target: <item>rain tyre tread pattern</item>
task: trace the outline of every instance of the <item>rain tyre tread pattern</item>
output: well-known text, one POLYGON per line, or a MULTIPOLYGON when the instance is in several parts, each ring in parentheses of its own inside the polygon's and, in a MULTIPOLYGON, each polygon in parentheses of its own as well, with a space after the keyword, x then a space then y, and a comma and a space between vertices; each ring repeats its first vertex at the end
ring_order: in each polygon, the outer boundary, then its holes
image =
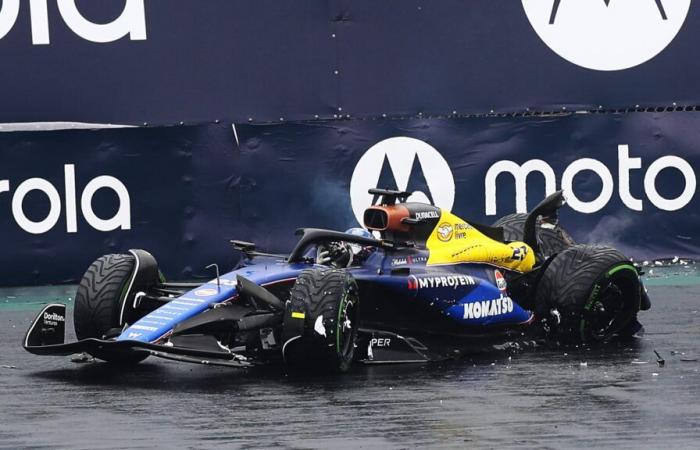
MULTIPOLYGON (((121 310, 122 295, 132 276, 135 265, 135 259, 132 255, 116 254, 108 254, 99 258, 92 263, 81 279, 75 298, 74 307, 74 324, 76 336, 78 340, 89 338, 103 338, 108 331, 120 326, 119 321, 121 310)), ((144 359, 146 355, 141 353, 117 355, 99 354, 92 355, 107 361, 122 363, 135 363, 144 359)))
POLYGON ((359 301, 357 297, 358 286, 351 274, 344 270, 338 269, 308 269, 301 272, 290 292, 290 300, 287 313, 288 317, 294 311, 303 311, 305 315, 303 333, 301 337, 304 352, 293 352, 288 355, 287 360, 288 365, 295 366, 302 364, 313 365, 322 370, 329 370, 337 372, 344 372, 349 368, 354 352, 354 342, 357 332, 355 323, 352 337, 353 343, 348 354, 342 354, 341 349, 337 348, 339 311, 345 299, 350 298, 355 302, 355 308, 359 307, 359 301), (324 325, 326 336, 319 335, 313 328, 319 316, 323 317, 322 321, 324 325))
POLYGON ((616 249, 604 246, 590 245, 575 245, 558 254, 547 268, 537 288, 537 310, 541 313, 548 313, 551 308, 556 308, 560 315, 560 323, 555 327, 554 338, 561 342, 574 343, 589 340, 580 326, 585 307, 597 282, 612 269, 620 265, 632 265, 628 258, 616 249))
POLYGON ((130 255, 109 254, 101 257, 94 261, 85 273, 81 281, 75 298, 74 313, 74 320, 76 335, 79 340, 89 338, 101 338, 109 329, 119 326, 120 302, 120 297, 125 285, 130 280, 134 267, 134 257, 130 255))

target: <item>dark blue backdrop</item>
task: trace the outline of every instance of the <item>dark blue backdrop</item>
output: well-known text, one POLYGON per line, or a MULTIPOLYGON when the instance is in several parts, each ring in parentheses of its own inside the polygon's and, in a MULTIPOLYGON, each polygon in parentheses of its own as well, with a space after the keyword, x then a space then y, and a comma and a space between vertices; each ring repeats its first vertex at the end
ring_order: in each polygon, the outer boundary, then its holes
MULTIPOLYGON (((700 61, 696 56, 700 8, 693 4, 681 32, 662 53, 644 64, 622 71, 595 71, 572 64, 549 49, 532 29, 520 0, 448 0, 427 2, 416 0, 316 0, 289 2, 266 0, 145 0, 144 16, 146 39, 122 38, 113 42, 95 43, 81 38, 66 25, 54 1, 48 1, 48 44, 33 45, 29 2, 21 2, 19 17, 0 42, 0 55, 5 63, 0 75, 0 122, 69 120, 91 122, 168 124, 222 121, 289 121, 349 115, 355 117, 441 115, 534 109, 621 107, 644 105, 698 104, 700 61)), ((107 23, 118 17, 125 3, 117 0, 78 0, 79 11, 92 22, 107 23)), ((630 0, 615 0, 608 8, 614 8, 630 0)), ((563 1, 560 14, 564 18, 569 0, 563 1)))
MULTIPOLYGON (((361 120, 236 126, 239 146, 230 124, 90 131, 80 130, 33 133, 0 133, 0 183, 7 179, 10 192, 0 192, 0 235, 2 239, 0 285, 77 280, 92 259, 102 254, 141 246, 154 252, 168 277, 208 276, 203 266, 215 261, 228 268, 237 260, 226 241, 233 238, 256 241, 263 250, 287 251, 293 243, 295 227, 313 226, 343 229, 357 225, 351 204, 350 185, 357 165, 370 148, 389 138, 406 137, 421 146, 429 145, 446 160, 455 188, 453 211, 464 218, 489 223, 497 218, 486 214, 486 178, 490 168, 501 160, 521 164, 537 158, 550 166, 559 188, 565 168, 584 157, 599 160, 612 176, 613 196, 599 211, 588 215, 565 207, 561 222, 579 240, 614 244, 634 257, 700 256, 697 195, 675 212, 655 207, 644 187, 645 175, 654 161, 671 154, 681 158, 694 168, 700 164, 700 113, 633 113, 622 115, 574 115, 562 117, 505 119, 497 118, 467 119, 361 120), (81 194, 92 179, 105 175, 116 177, 130 193, 130 229, 105 232, 94 229, 81 212, 81 194), (12 212, 12 201, 21 182, 34 177, 48 180, 61 196, 61 213, 54 227, 41 235, 22 230, 12 212), (632 158, 642 157, 641 168, 629 171, 630 194, 642 201, 643 211, 633 211, 619 199, 618 147, 626 144, 632 158), (78 233, 67 233, 64 165, 75 164, 78 233)), ((411 145, 382 143, 377 148, 390 155, 357 171, 363 186, 374 184, 419 190, 439 203, 445 197, 435 189, 437 180, 450 178, 437 171, 433 151, 416 152, 411 145)), ((505 172, 495 177, 497 217, 516 210, 514 177, 505 172)), ((659 195, 671 199, 680 195, 687 183, 677 168, 662 169, 655 181, 659 195)), ((590 201, 600 194, 603 181, 593 172, 583 171, 574 177, 573 190, 581 201, 590 201)), ((27 193, 22 210, 31 221, 42 221, 50 211, 47 196, 37 190, 27 193)), ((108 188, 95 192, 93 206, 96 216, 106 220, 118 210, 117 196, 108 188)), ((527 201, 530 208, 545 195, 544 175, 534 172, 527 177, 527 201)))

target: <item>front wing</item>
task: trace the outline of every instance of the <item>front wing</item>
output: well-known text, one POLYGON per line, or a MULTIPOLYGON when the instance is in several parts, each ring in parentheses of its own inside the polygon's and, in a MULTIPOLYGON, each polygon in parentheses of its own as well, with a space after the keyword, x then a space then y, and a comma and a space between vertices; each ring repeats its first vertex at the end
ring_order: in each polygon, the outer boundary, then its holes
POLYGON ((163 345, 131 340, 124 340, 120 341, 91 338, 65 344, 65 320, 66 306, 62 304, 50 304, 45 307, 35 319, 28 330, 23 343, 24 350, 39 355, 69 355, 79 353, 87 353, 91 355, 116 355, 134 352, 144 352, 154 356, 188 362, 195 362, 204 364, 221 365, 243 367, 251 365, 246 359, 219 346, 214 338, 210 336, 184 336, 177 339, 177 345, 171 344, 163 345))

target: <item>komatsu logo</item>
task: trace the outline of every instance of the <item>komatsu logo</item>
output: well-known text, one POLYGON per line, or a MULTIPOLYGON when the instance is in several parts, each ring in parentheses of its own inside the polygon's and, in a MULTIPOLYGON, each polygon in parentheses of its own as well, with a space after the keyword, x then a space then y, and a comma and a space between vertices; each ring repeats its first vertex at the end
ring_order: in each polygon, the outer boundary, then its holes
POLYGON ((530 23, 542 41, 558 55, 572 63, 592 70, 611 71, 627 69, 649 61, 666 48, 675 38, 683 26, 689 11, 691 0, 522 0, 523 7, 530 23))
POLYGON ((473 302, 464 304, 464 319, 476 319, 496 316, 509 313, 513 311, 513 302, 509 297, 503 296, 496 299, 473 302))
MULTIPOLYGON (((147 40, 144 0, 125 0, 124 7, 119 17, 109 23, 101 24, 92 22, 83 16, 76 5, 76 0, 57 0, 58 10, 66 25, 78 36, 88 41, 98 43, 106 43, 115 41, 128 35, 131 40, 147 40)), ((31 22, 32 44, 37 45, 50 45, 50 33, 47 0, 30 0, 26 3, 19 0, 3 0, 0 9, 0 39, 4 38, 13 28, 20 12, 20 4, 28 4, 31 22)))

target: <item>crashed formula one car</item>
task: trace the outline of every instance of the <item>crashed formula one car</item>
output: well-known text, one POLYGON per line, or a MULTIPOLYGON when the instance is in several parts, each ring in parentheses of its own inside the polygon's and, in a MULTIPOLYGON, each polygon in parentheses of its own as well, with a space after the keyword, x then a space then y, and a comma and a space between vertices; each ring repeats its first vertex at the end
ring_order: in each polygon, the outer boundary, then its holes
POLYGON ((354 362, 377 363, 417 362, 452 358, 468 351, 531 336, 541 340, 574 345, 606 342, 641 331, 636 315, 651 306, 638 271, 629 259, 611 247, 575 244, 558 223, 558 209, 565 203, 561 191, 549 196, 529 214, 510 214, 490 226, 464 221, 449 212, 428 204, 406 202, 410 192, 372 189, 375 201, 364 213, 364 228, 342 232, 318 229, 299 229, 299 241, 288 256, 257 252, 254 244, 232 240, 234 247, 245 254, 246 263, 241 268, 219 276, 203 284, 165 282, 152 255, 142 250, 131 250, 129 254, 101 256, 86 271, 75 298, 74 315, 76 342, 64 343, 66 305, 48 304, 33 322, 23 342, 26 350, 39 355, 68 355, 83 352, 109 362, 136 363, 151 355, 181 361, 237 367, 277 361, 288 367, 343 372, 354 362))

